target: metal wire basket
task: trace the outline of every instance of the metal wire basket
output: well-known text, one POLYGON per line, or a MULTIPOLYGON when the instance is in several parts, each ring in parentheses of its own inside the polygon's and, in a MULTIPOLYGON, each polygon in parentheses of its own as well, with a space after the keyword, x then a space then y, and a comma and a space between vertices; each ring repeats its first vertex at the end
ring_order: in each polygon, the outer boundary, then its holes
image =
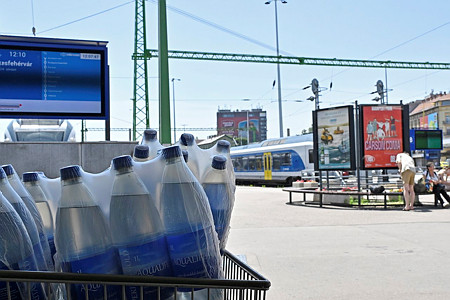
POLYGON ((80 284, 84 285, 85 295, 85 300, 89 300, 88 290, 87 286, 91 284, 101 285, 103 288, 103 299, 108 299, 107 291, 107 287, 113 285, 122 287, 122 299, 127 300, 125 291, 127 286, 134 286, 140 288, 140 300, 145 300, 143 294, 144 287, 152 287, 157 289, 156 299, 161 300, 160 294, 161 288, 169 289, 173 290, 173 300, 179 299, 179 289, 188 290, 190 292, 185 292, 191 300, 200 299, 196 294, 195 290, 204 289, 205 291, 202 295, 201 300, 213 300, 212 293, 220 289, 220 299, 229 300, 262 300, 266 299, 266 293, 272 283, 240 260, 226 249, 223 254, 223 262, 222 266, 224 273, 224 279, 183 278, 169 277, 90 274, 85 274, 50 272, 18 271, 10 270, 0 271, 0 281, 5 282, 5 288, 0 290, 0 300, 13 300, 17 299, 28 300, 36 300, 31 291, 31 285, 35 283, 42 283, 47 295, 51 295, 55 285, 62 284, 65 288, 66 292, 64 297, 68 300, 76 300, 71 297, 70 290, 74 284, 80 284), (11 285, 17 282, 25 285, 28 294, 24 299, 11 294, 11 285))

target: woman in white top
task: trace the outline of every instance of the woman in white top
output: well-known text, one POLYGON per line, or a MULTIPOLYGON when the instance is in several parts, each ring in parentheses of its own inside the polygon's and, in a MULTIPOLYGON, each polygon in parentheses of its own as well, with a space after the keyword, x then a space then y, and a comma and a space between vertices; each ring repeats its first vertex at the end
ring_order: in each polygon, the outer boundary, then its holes
POLYGON ((445 187, 442 183, 442 178, 435 172, 434 163, 430 162, 428 163, 427 164, 427 169, 423 174, 424 179, 426 184, 433 184, 433 192, 436 196, 440 202, 443 208, 445 208, 449 207, 450 197, 447 192, 446 193, 445 187), (442 199, 441 195, 444 196, 445 200, 442 199))
POLYGON ((414 186, 415 168, 414 161, 411 157, 408 152, 398 153, 396 157, 396 162, 400 172, 403 183, 403 191, 405 202, 405 207, 402 209, 405 211, 414 210, 414 205, 415 197, 414 186))

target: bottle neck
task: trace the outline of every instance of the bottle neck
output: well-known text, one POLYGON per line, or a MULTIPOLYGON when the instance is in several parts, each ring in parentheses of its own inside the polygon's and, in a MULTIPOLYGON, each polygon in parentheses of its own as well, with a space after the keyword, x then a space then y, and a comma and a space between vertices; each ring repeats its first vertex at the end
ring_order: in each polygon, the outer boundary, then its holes
POLYGON ((125 168, 120 168, 115 170, 117 175, 125 174, 128 173, 133 172, 133 168, 131 167, 123 167, 125 168))
POLYGON ((72 178, 64 180, 62 180, 62 184, 63 186, 76 184, 81 183, 82 183, 82 178, 80 177, 75 177, 77 178, 72 178))

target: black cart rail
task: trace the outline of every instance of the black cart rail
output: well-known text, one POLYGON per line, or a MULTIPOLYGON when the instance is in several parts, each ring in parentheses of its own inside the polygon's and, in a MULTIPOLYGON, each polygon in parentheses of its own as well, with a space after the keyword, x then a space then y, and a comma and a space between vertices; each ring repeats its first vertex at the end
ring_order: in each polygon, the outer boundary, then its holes
MULTIPOLYGON (((212 295, 214 291, 221 290, 221 299, 228 300, 266 300, 266 293, 270 287, 271 283, 265 278, 240 260, 226 249, 223 256, 223 263, 224 279, 183 278, 169 277, 143 276, 112 275, 96 274, 85 274, 50 272, 20 271, 9 270, 5 271, 0 271, 0 281, 6 282, 6 291, 0 291, 0 298, 8 300, 12 300, 10 290, 10 285, 15 282, 26 284, 28 294, 24 300, 33 300, 31 293, 31 284, 36 282, 44 284, 47 296, 51 294, 51 290, 54 284, 62 284, 66 290, 67 300, 75 300, 70 297, 70 290, 74 284, 84 284, 86 292, 88 286, 94 284, 103 286, 104 295, 103 299, 108 299, 107 292, 107 286, 111 285, 122 286, 122 299, 126 300, 126 295, 125 291, 127 286, 135 286, 140 288, 140 300, 143 300, 143 291, 144 287, 152 287, 157 288, 158 294, 156 299, 160 299, 160 288, 168 288, 173 289, 173 300, 179 299, 177 293, 179 289, 188 290, 189 298, 193 300, 200 299, 193 290, 206 289, 201 299, 213 299, 212 295)), ((85 300, 90 300, 87 291, 85 294, 85 300)))

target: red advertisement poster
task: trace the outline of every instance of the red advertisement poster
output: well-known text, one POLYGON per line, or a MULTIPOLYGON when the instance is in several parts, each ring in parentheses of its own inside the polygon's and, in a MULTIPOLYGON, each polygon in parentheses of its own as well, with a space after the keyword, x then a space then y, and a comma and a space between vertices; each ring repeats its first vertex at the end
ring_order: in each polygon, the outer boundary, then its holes
POLYGON ((402 106, 389 105, 391 106, 362 106, 363 136, 363 148, 364 168, 368 169, 375 168, 396 168, 395 158, 398 153, 403 152, 402 111, 402 106))

